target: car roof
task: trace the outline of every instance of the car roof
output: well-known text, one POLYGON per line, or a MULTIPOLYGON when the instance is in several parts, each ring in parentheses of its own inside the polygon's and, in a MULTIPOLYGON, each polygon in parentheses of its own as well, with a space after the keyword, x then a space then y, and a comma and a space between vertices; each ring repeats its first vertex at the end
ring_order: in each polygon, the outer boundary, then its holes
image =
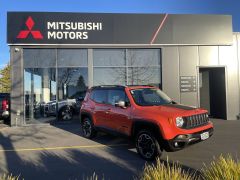
POLYGON ((149 88, 153 89, 154 88, 155 89, 159 87, 151 86, 132 86, 127 88, 130 90, 139 89, 151 89, 149 88))
POLYGON ((102 85, 100 86, 94 86, 90 89, 124 89, 126 88, 131 90, 132 89, 136 89, 151 88, 157 88, 156 86, 146 85, 124 85, 126 86, 120 85, 102 85))

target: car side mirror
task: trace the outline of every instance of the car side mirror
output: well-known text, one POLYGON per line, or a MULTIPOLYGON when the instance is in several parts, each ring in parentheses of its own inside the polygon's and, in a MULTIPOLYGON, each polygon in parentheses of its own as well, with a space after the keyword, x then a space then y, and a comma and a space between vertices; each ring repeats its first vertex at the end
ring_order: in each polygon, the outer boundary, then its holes
POLYGON ((126 108, 126 104, 125 101, 117 101, 119 102, 115 103, 116 108, 117 107, 126 108))

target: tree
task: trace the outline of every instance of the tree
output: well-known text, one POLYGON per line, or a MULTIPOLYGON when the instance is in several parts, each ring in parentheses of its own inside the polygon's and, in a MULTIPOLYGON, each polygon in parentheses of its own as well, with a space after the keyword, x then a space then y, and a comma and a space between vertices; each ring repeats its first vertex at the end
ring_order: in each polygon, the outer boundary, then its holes
POLYGON ((114 68, 113 67, 111 76, 114 78, 114 82, 120 82, 120 84, 135 85, 150 85, 154 84, 154 80, 156 79, 156 73, 152 70, 154 70, 152 65, 151 62, 154 62, 154 56, 142 57, 140 57, 136 51, 129 51, 127 57, 127 63, 128 67, 124 68, 114 68))
POLYGON ((10 93, 11 87, 10 71, 10 64, 8 64, 1 70, 0 71, 0 92, 3 93, 10 93))
POLYGON ((84 79, 82 75, 80 75, 77 82, 77 87, 79 90, 80 91, 86 91, 87 87, 84 79))

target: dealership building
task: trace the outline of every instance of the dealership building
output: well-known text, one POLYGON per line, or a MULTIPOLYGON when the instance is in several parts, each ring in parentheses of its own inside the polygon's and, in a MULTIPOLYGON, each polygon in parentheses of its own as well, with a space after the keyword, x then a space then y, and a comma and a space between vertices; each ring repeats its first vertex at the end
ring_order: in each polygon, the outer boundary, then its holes
POLYGON ((228 15, 190 15, 168 14, 126 14, 92 13, 20 12, 8 12, 7 19, 7 42, 10 47, 12 88, 11 93, 11 125, 40 124, 55 120, 60 104, 73 100, 82 100, 88 87, 100 85, 153 85, 159 87, 175 101, 182 104, 193 106, 202 107, 208 110, 211 117, 229 120, 239 120, 240 104, 240 33, 232 33, 232 17, 228 15), (54 116, 47 113, 50 104, 54 104, 56 108, 54 116))

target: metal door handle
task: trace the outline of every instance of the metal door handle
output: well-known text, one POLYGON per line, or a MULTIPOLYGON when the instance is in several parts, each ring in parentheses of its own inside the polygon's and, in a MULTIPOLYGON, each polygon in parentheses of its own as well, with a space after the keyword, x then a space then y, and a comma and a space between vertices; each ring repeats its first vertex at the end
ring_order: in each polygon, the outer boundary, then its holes
POLYGON ((109 114, 111 110, 112 109, 108 109, 104 112, 107 114, 109 114))

